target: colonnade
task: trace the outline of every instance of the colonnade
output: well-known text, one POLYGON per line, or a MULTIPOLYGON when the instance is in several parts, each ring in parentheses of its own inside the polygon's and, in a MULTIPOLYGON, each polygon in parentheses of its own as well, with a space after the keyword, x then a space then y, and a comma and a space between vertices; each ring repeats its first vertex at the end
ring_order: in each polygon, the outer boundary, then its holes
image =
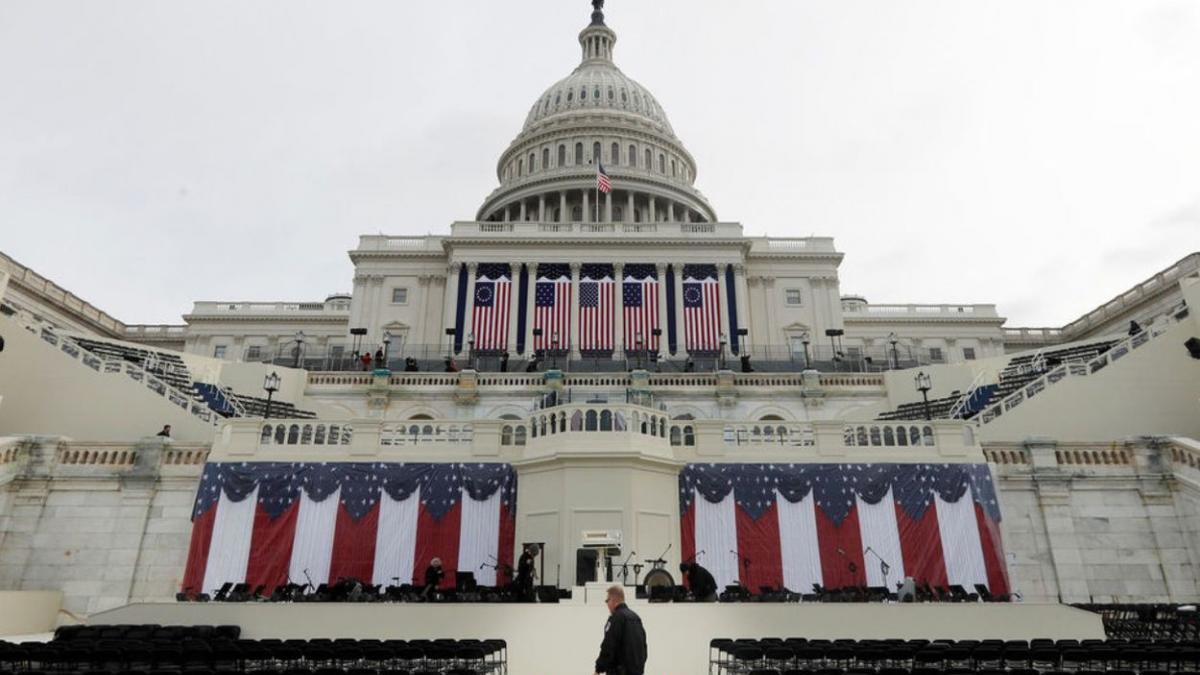
MULTIPOLYGON (((658 343, 660 358, 686 358, 688 354, 685 331, 682 273, 685 262, 655 262, 654 266, 657 280, 657 323, 661 333, 658 343), (674 318, 669 316, 667 275, 669 267, 674 279, 672 286, 674 318), (675 326, 675 350, 670 350, 669 327, 675 326)), ((731 350, 738 329, 748 330, 737 342, 743 346, 751 344, 748 313, 749 301, 745 266, 739 263, 717 262, 716 266, 719 293, 720 329, 722 336, 731 350), (728 268, 733 265, 734 288, 728 288, 728 268), (731 320, 729 299, 732 291, 736 315, 731 320)), ((527 263, 527 284, 523 290, 519 285, 522 263, 511 262, 509 271, 512 282, 512 301, 509 309, 507 339, 507 351, 516 355, 519 341, 527 354, 533 351, 534 309, 538 262, 527 263), (520 308, 523 302, 526 318, 522 339, 518 341, 520 308)), ((473 334, 473 304, 479 262, 469 261, 451 265, 446 289, 444 314, 459 330, 459 341, 465 349, 468 336, 473 334), (467 275, 461 324, 457 320, 460 277, 465 268, 467 275)), ((625 265, 634 263, 612 263, 616 283, 614 294, 613 336, 614 358, 622 358, 626 352, 634 353, 639 347, 635 344, 625 344, 624 308, 624 293, 625 265)), ((572 358, 580 358, 580 292, 582 261, 570 261, 569 265, 571 284, 570 335, 560 348, 572 358)), ((653 335, 642 335, 644 350, 649 351, 653 335)))
POLYGON ((593 189, 574 189, 541 194, 534 198, 521 199, 507 205, 492 217, 504 222, 579 223, 610 223, 703 222, 704 218, 687 204, 672 199, 628 191, 603 193, 598 193, 593 189), (594 202, 598 196, 600 201, 599 209, 594 202), (577 207, 581 210, 577 215, 572 212, 577 207))

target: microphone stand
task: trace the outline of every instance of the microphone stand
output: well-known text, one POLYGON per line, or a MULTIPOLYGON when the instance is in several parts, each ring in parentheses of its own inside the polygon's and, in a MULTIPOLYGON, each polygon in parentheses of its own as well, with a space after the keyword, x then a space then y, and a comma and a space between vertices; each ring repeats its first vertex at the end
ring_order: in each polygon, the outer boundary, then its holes
POLYGON ((890 564, 878 553, 872 547, 868 546, 864 551, 864 555, 869 552, 876 557, 880 564, 880 568, 883 578, 885 590, 888 586, 888 574, 890 570, 890 564))
MULTIPOLYGON (((628 570, 630 561, 637 551, 631 551, 625 560, 620 564, 621 572, 622 586, 628 586, 628 570)), ((636 584, 636 572, 635 574, 635 586, 636 584)))

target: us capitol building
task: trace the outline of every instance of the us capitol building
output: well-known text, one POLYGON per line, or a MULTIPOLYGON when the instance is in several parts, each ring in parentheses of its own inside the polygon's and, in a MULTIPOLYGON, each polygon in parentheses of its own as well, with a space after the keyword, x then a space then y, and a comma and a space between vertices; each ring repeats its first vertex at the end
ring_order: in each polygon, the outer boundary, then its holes
MULTIPOLYGON (((1200 325, 1187 308, 1200 302, 1200 254, 1195 253, 1060 327, 1010 327, 993 304, 877 304, 844 292, 838 272, 843 256, 830 237, 746 237, 740 223, 722 218, 696 186, 699 169, 655 96, 615 65, 616 32, 607 25, 600 0, 579 37, 580 63, 533 100, 523 126, 495 164, 499 184, 469 219, 431 236, 362 235, 349 254, 355 268, 351 291, 305 302, 197 301, 179 325, 128 325, 5 255, 0 262, 0 589, 63 591, 65 609, 86 615, 136 600, 172 598, 184 582, 197 486, 206 461, 499 462, 513 465, 520 481, 514 540, 544 543, 547 583, 573 586, 582 533, 608 532, 642 559, 667 549, 668 570, 681 561, 679 480, 683 466, 710 463, 987 463, 996 483, 1007 585, 1026 601, 1197 601, 1200 585, 1200 325), (165 423, 172 426, 171 440, 152 437, 165 423)), ((738 575, 737 559, 714 566, 722 583, 738 575)))

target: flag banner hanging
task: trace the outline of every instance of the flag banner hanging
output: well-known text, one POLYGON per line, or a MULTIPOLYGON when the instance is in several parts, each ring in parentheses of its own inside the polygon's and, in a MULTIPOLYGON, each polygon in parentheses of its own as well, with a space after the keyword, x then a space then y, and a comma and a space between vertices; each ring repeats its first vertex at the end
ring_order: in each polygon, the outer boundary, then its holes
POLYGON ((580 317, 580 350, 585 353, 611 352, 613 348, 614 306, 615 300, 614 295, 615 283, 613 277, 613 266, 609 264, 584 264, 581 269, 581 277, 579 289, 580 317))
POLYGON ((692 353, 715 353, 720 349, 721 323, 721 314, 719 304, 719 287, 716 264, 689 264, 683 266, 682 285, 685 345, 687 350, 692 353))
POLYGON ((434 556, 443 560, 443 587, 453 588, 456 570, 471 571, 482 586, 502 586, 511 581, 508 568, 495 569, 496 561, 512 566, 515 527, 517 476, 511 465, 498 463, 310 463, 244 462, 206 464, 194 506, 192 537, 183 583, 183 591, 213 593, 226 582, 265 586, 265 594, 286 583, 334 583, 345 577, 382 585, 423 584, 424 571, 434 556))
POLYGON ((472 327, 476 350, 486 352, 506 352, 510 319, 512 284, 510 264, 483 263, 478 265, 475 287, 472 327))
POLYGON ((907 577, 939 588, 960 584, 973 593, 975 584, 986 586, 994 596, 1009 592, 1000 536, 1000 512, 992 477, 987 464, 686 464, 679 479, 683 558, 692 558, 711 571, 720 588, 738 582, 754 593, 783 588, 799 593, 811 593, 815 584, 830 589, 867 586, 895 588, 907 577))
POLYGON ((628 264, 624 266, 623 297, 624 346, 627 351, 637 351, 640 339, 642 349, 651 352, 659 352, 660 336, 654 334, 656 329, 661 329, 659 322, 659 282, 654 265, 642 264, 628 264))
POLYGON ((535 330, 540 329, 541 334, 534 337, 534 349, 564 351, 570 349, 571 331, 571 280, 569 267, 565 264, 543 264, 538 265, 535 289, 535 313, 533 326, 535 330))

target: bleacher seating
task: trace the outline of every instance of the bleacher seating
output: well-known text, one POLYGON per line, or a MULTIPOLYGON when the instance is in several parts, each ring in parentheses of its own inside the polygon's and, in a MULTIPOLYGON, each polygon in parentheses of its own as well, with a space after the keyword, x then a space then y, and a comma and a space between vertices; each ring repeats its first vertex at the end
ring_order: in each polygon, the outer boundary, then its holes
POLYGON ((262 675, 482 675, 504 675, 507 671, 507 644, 502 640, 415 639, 411 640, 343 639, 241 639, 238 626, 169 626, 153 625, 113 626, 62 626, 49 643, 14 644, 0 641, 0 672, 30 673, 87 673, 98 675, 206 675, 213 673, 256 673, 262 675))
MULTIPOLYGON (((1062 364, 1072 362, 1087 362, 1104 353, 1119 341, 1103 340, 1096 342, 1071 346, 1066 348, 1022 354, 1012 358, 1001 372, 996 383, 981 386, 973 391, 969 399, 956 415, 962 419, 968 419, 1062 364)), ((933 419, 945 419, 950 418, 962 396, 962 391, 954 391, 948 396, 929 400, 929 416, 933 419)), ((878 416, 878 420, 899 420, 926 419, 924 401, 899 405, 896 410, 883 413, 878 416)))
MULTIPOLYGON (((177 354, 166 351, 144 349, 119 343, 74 336, 70 338, 84 349, 105 360, 117 360, 136 364, 181 393, 186 395, 224 417, 244 416, 251 417, 262 417, 266 411, 266 398, 237 394, 213 384, 194 381, 190 371, 181 357, 177 354)), ((316 418, 315 413, 298 409, 289 401, 271 400, 271 418, 316 418)))
POLYGON ((721 675, 968 675, 1062 675, 1066 673, 1124 675, 1191 675, 1200 669, 1200 642, 1157 642, 1150 640, 1004 640, 998 639, 976 640, 826 640, 768 637, 756 639, 712 639, 709 644, 710 673, 721 675))
POLYGON ((1081 604, 1076 607, 1100 614, 1104 623, 1106 634, 1111 638, 1138 639, 1151 639, 1161 641, 1200 641, 1200 614, 1195 605, 1182 606, 1159 604, 1081 604))

